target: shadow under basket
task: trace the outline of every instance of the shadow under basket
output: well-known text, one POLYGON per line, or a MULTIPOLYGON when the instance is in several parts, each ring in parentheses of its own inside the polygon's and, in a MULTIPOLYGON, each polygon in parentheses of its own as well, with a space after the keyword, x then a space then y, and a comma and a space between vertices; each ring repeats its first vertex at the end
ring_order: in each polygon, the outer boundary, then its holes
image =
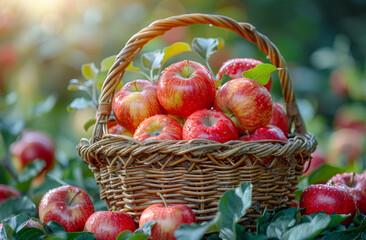
POLYGON ((131 37, 117 57, 103 85, 99 105, 97 121, 91 139, 82 139, 77 147, 80 156, 94 174, 96 182, 100 187, 100 198, 104 199, 110 211, 115 208, 132 216, 137 223, 143 210, 153 204, 163 202, 157 194, 161 192, 168 203, 184 203, 193 210, 199 223, 213 219, 217 211, 219 199, 225 191, 235 188, 242 182, 249 182, 253 184, 252 205, 240 222, 246 229, 255 229, 255 220, 263 214, 264 210, 271 212, 276 208, 290 206, 294 200, 298 177, 302 175, 304 163, 309 160, 316 147, 316 140, 312 134, 307 132, 297 106, 292 85, 285 62, 278 50, 265 36, 257 32, 253 26, 247 23, 239 23, 225 16, 198 14, 186 14, 168 18, 154 22, 131 37), (148 41, 175 27, 187 26, 194 24, 206 24, 231 30, 258 46, 268 57, 272 64, 277 67, 282 88, 290 127, 294 124, 294 131, 290 134, 287 142, 275 141, 268 143, 257 141, 252 142, 234 141, 223 143, 198 139, 189 141, 183 140, 138 141, 132 138, 108 133, 107 121, 111 112, 112 99, 126 68, 148 41), (263 159, 273 158, 268 165, 263 165, 263 159))

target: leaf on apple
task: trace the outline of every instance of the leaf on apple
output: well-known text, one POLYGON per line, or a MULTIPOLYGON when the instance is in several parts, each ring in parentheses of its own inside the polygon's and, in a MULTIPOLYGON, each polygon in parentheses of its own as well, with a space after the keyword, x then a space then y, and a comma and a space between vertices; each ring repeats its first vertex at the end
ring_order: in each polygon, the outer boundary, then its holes
POLYGON ((193 51, 197 53, 200 57, 207 61, 211 55, 224 46, 224 40, 220 38, 194 38, 191 45, 192 45, 193 51))
POLYGON ((233 79, 227 74, 224 74, 221 79, 222 80, 218 80, 220 81, 220 85, 218 86, 222 86, 229 81, 233 79))
POLYGON ((101 67, 100 71, 103 72, 108 72, 110 68, 111 68, 115 61, 116 57, 116 55, 111 55, 113 56, 110 56, 106 58, 104 58, 101 62, 101 67))
POLYGON ((163 65, 171 58, 175 56, 184 52, 191 51, 191 46, 190 48, 189 44, 182 42, 177 42, 163 49, 164 55, 163 62, 162 60, 162 65, 163 65))
POLYGON ((242 73, 242 76, 256 81, 262 84, 263 85, 267 84, 270 78, 270 74, 275 71, 278 70, 274 65, 266 63, 262 63, 264 64, 259 64, 253 68, 250 69, 242 73))

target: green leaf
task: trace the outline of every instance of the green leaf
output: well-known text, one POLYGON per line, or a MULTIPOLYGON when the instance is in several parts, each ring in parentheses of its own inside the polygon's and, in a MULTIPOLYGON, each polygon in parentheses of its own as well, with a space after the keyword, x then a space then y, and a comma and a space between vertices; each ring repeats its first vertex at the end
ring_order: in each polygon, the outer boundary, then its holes
POLYGON ((156 69, 160 69, 162 65, 162 62, 164 58, 164 52, 160 50, 156 50, 155 52, 149 52, 142 54, 142 58, 141 56, 143 66, 145 69, 150 71, 156 69))
POLYGON ((3 222, 3 225, 1 229, 0 235, 0 239, 12 239, 13 229, 5 222, 3 222))
POLYGON ((68 233, 67 234, 67 240, 97 240, 97 239, 93 233, 89 232, 70 232, 68 233))
POLYGON ((8 149, 11 144, 11 143, 15 142, 17 138, 21 133, 21 132, 24 128, 25 124, 23 119, 8 119, 0 118, 0 129, 1 135, 0 142, 3 141, 5 149, 8 149))
POLYGON ((298 213, 302 210, 299 208, 289 208, 285 209, 281 208, 277 208, 271 213, 269 213, 265 211, 262 216, 257 219, 257 233, 260 234, 266 234, 268 226, 272 223, 276 221, 284 216, 289 216, 293 218, 293 219, 297 219, 297 217, 298 213))
POLYGON ((330 216, 324 213, 319 213, 314 216, 310 222, 299 224, 284 232, 281 239, 287 240, 306 239, 312 239, 316 237, 322 230, 326 228, 331 221, 331 220, 330 216))
POLYGON ((163 65, 171 58, 175 56, 184 52, 191 51, 191 46, 190 48, 189 44, 182 42, 177 42, 163 49, 164 55, 163 61, 162 61, 161 65, 163 65))
POLYGON ((207 61, 211 55, 217 51, 219 49, 223 47, 224 43, 223 39, 219 38, 194 38, 192 42, 192 47, 194 52, 195 52, 202 58, 207 61))
POLYGON ((53 234, 67 233, 66 232, 66 231, 64 227, 59 223, 54 221, 51 221, 46 224, 44 224, 45 231, 48 235, 53 234))
POLYGON ((275 238, 282 239, 282 236, 287 230, 295 225, 297 221, 297 219, 290 215, 284 215, 282 216, 281 216, 274 221, 269 224, 266 231, 266 235, 271 238, 275 238))
POLYGON ((83 127, 85 131, 89 131, 87 130, 96 123, 96 119, 95 118, 91 118, 93 119, 90 119, 85 123, 83 127))
POLYGON ((70 111, 78 109, 84 109, 88 107, 93 105, 93 103, 92 101, 82 97, 81 97, 73 100, 68 107, 68 111, 70 111))
POLYGON ((252 202, 252 184, 245 182, 240 184, 240 186, 234 190, 226 191, 220 199, 219 204, 219 211, 222 215, 222 220, 221 224, 220 237, 223 239, 236 239, 236 231, 235 226, 239 221, 245 214, 250 207, 252 202))
POLYGON ((200 223, 201 224, 193 223, 189 225, 185 224, 184 224, 179 227, 174 233, 175 238, 178 240, 187 240, 185 239, 194 240, 199 240, 203 237, 205 233, 210 232, 220 232, 221 213, 218 212, 213 220, 200 223))
POLYGON ((35 217, 37 214, 37 208, 35 203, 27 196, 24 196, 20 198, 11 198, 4 201, 3 203, 0 207, 0 219, 9 218, 17 215, 22 213, 27 215, 31 217, 35 217))
POLYGON ((54 107, 57 101, 57 97, 56 94, 52 94, 47 97, 47 98, 40 102, 35 105, 32 109, 32 113, 36 116, 40 116, 43 114, 50 112, 54 107))
POLYGON ((124 240, 129 239, 129 237, 133 236, 133 235, 132 231, 128 230, 126 230, 122 232, 117 236, 116 240, 124 240))
POLYGON ((327 164, 323 164, 311 173, 308 177, 308 182, 311 186, 311 184, 322 183, 327 182, 330 178, 338 173, 344 173, 345 171, 346 170, 340 167, 332 166, 327 164))
POLYGON ((41 229, 37 228, 28 228, 28 227, 22 229, 16 233, 14 238, 16 239, 27 240, 39 240, 44 238, 45 236, 45 234, 41 229))
POLYGON ((94 63, 89 63, 87 64, 83 64, 81 68, 81 71, 84 78, 88 80, 95 79, 99 71, 97 67, 96 67, 94 63))
POLYGON ((30 217, 24 214, 19 214, 5 221, 13 230, 14 232, 18 232, 19 231, 29 222, 30 218, 30 217))
POLYGON ((270 73, 271 73, 277 70, 277 69, 274 65, 265 63, 261 64, 259 64, 253 68, 246 71, 242 73, 242 76, 256 81, 262 84, 263 85, 267 84, 270 78, 270 73))
POLYGON ((29 188, 33 179, 41 172, 46 164, 44 160, 38 159, 36 159, 27 165, 23 170, 18 177, 18 182, 20 183, 17 183, 16 188, 20 190, 21 191, 27 191, 29 188))
POLYGON ((148 221, 150 222, 146 222, 141 228, 141 231, 149 235, 151 235, 151 231, 152 227, 157 223, 154 221, 148 221))
POLYGON ((233 79, 229 76, 230 75, 224 74, 221 79, 221 83, 220 86, 222 86, 229 81, 233 79))
POLYGON ((116 55, 115 55, 108 57, 102 60, 101 64, 101 68, 100 70, 101 72, 105 72, 109 71, 110 67, 111 68, 115 61, 116 57, 116 55))

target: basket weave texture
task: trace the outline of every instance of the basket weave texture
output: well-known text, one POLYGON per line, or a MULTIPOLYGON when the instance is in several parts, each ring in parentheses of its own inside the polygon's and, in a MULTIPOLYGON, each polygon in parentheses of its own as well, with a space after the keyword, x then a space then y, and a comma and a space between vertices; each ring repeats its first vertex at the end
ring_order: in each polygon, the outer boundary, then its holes
POLYGON ((210 220, 215 216, 220 198, 225 191, 235 188, 242 182, 249 182, 253 183, 252 206, 242 220, 244 227, 255 228, 255 220, 262 215, 264 209, 270 212, 279 207, 289 206, 293 203, 298 177, 302 175, 304 163, 310 159, 310 154, 316 149, 316 140, 312 134, 307 132, 297 106, 293 88, 285 61, 273 43, 248 23, 239 23, 225 16, 201 14, 185 14, 156 21, 132 36, 118 55, 104 82, 99 103, 98 116, 91 139, 82 139, 77 147, 80 156, 94 174, 97 183, 100 187, 100 198, 104 200, 110 210, 114 208, 133 216, 137 222, 143 210, 152 204, 162 202, 157 195, 158 192, 162 193, 168 203, 182 203, 191 207, 195 214, 198 222, 210 220), (231 141, 224 144, 205 140, 185 140, 145 141, 141 142, 129 137, 109 134, 107 124, 115 91, 124 74, 126 68, 147 42, 173 28, 194 24, 205 24, 232 30, 245 39, 256 44, 260 50, 266 54, 273 65, 277 66, 290 127, 294 125, 294 131, 290 134, 288 142, 279 141, 274 143, 231 141), (267 165, 262 164, 262 159, 273 156, 273 161, 267 165), (253 164, 249 157, 256 160, 253 164))

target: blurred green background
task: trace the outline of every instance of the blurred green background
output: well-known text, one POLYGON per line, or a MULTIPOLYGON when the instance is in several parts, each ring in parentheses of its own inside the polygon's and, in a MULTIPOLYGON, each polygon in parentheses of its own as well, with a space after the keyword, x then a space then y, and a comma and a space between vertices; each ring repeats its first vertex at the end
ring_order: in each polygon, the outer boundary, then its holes
MULTIPOLYGON (((282 0, 199 0, 124 0, 120 1, 72 0, 0 0, 0 118, 11 121, 22 119, 25 127, 49 132, 56 142, 57 160, 53 175, 63 180, 73 179, 75 184, 92 189, 97 189, 89 172, 78 156, 75 147, 82 137, 90 138, 92 127, 87 132, 83 128, 84 123, 95 116, 95 109, 89 108, 67 112, 67 106, 77 97, 83 96, 83 93, 68 91, 67 86, 72 78, 82 79, 81 66, 86 63, 95 63, 98 69, 103 58, 117 54, 132 35, 155 20, 184 13, 204 13, 225 15, 239 22, 248 22, 254 25, 258 31, 268 36, 281 52, 288 64, 302 115, 306 123, 308 131, 315 134, 319 142, 318 148, 326 157, 329 163, 360 172, 364 171, 366 162, 366 72, 365 68, 366 44, 366 2, 361 0, 308 1, 282 0)), ((225 46, 211 58, 213 68, 216 72, 222 62, 232 57, 254 57, 266 62, 265 56, 252 44, 229 31, 207 26, 196 26, 175 29, 147 45, 144 52, 167 46, 176 41, 184 41, 190 43, 194 37, 222 37, 225 41, 225 46)), ((273 97, 277 101, 282 101, 278 78, 274 77, 273 97)), ((8 182, 10 178, 3 177, 1 181, 8 182)))

